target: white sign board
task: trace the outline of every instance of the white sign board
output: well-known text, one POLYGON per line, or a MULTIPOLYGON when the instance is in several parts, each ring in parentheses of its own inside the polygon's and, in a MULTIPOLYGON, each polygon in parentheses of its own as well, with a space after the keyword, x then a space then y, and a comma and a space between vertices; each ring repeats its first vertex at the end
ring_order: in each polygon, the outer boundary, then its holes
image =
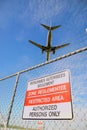
POLYGON ((23 119, 71 119, 73 118, 72 105, 71 98, 70 81, 70 74, 68 70, 62 72, 53 74, 48 76, 42 77, 38 79, 33 80, 28 82, 28 86, 27 89, 24 104, 23 115, 23 119))

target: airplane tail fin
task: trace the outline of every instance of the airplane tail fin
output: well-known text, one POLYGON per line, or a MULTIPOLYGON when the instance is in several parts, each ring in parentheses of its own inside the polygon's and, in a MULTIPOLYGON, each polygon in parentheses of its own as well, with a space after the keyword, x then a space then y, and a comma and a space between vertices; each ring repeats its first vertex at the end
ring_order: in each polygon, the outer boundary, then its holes
POLYGON ((50 27, 46 25, 42 24, 41 25, 48 30, 55 30, 55 29, 60 27, 61 25, 54 26, 50 26, 50 27))

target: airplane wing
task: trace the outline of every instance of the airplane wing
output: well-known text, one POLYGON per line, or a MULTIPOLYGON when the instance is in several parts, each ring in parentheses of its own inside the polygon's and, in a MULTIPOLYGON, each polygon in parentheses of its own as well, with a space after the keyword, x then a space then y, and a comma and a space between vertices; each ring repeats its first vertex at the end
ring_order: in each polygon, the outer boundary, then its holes
POLYGON ((66 43, 68 44, 64 44, 57 46, 53 47, 54 50, 56 50, 64 47, 69 45, 71 43, 66 43))
POLYGON ((37 43, 30 40, 29 41, 29 42, 41 49, 45 49, 45 46, 43 46, 37 43))

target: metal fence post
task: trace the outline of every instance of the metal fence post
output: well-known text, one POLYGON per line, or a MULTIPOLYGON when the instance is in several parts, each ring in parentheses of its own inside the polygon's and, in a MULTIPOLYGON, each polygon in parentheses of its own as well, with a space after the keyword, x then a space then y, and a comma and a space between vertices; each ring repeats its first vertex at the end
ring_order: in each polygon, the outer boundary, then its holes
POLYGON ((14 83, 14 88, 11 100, 8 113, 6 124, 6 127, 8 127, 10 117, 12 110, 13 105, 16 92, 18 84, 20 73, 17 73, 16 78, 15 85, 14 83))
MULTIPOLYGON (((6 117, 8 117, 3 121, 5 122, 2 121, 4 126, 4 130, 6 130, 9 124, 10 119, 11 115, 14 102, 17 89, 19 78, 20 75, 24 73, 38 68, 46 65, 57 61, 60 60, 61 60, 74 55, 80 53, 84 51, 87 51, 87 46, 83 48, 82 48, 66 54, 56 58, 49 61, 47 61, 43 63, 33 66, 30 68, 25 69, 10 75, 2 78, 0 78, 0 81, 5 80, 14 76, 16 77, 15 84, 14 83, 14 88, 11 99, 9 106, 8 112, 6 117)), ((82 125, 84 128, 82 129, 85 129, 87 127, 86 122, 86 115, 87 114, 83 113, 83 108, 82 110, 80 109, 79 111, 82 111, 80 112, 84 114, 82 116, 85 118, 80 119, 80 122, 82 121, 82 125), (85 120, 85 124, 84 122, 85 120)), ((80 127, 78 123, 79 123, 79 120, 77 123, 77 119, 74 120, 76 121, 75 124, 77 126, 74 126, 79 128, 80 128, 80 127)), ((60 127, 59 128, 59 130, 61 129, 62 125, 58 126, 57 124, 59 122, 55 123, 57 122, 54 122, 56 126, 60 127)), ((76 116, 81 117, 79 116, 78 116, 78 108, 75 114, 77 114, 76 116)), ((71 128, 71 124, 68 122, 67 124, 70 124, 68 125, 69 127, 70 128, 71 128)), ((74 96, 76 99, 77 94, 76 92, 74 96)), ((45 126, 44 130, 45 128, 46 130, 49 128, 45 126)), ((77 98, 77 101, 79 101, 79 98, 77 98)), ((78 90, 77 90, 78 92, 80 91, 78 90)), ((60 124, 62 124, 61 121, 60 124)), ((54 129, 54 128, 55 127, 51 128, 54 129)), ((76 101, 75 104, 76 106, 76 101)), ((27 128, 28 130, 28 125, 27 128)), ((85 88, 84 89, 85 91, 85 88)), ((73 124, 73 121, 72 122, 73 124)), ((21 130, 21 127, 20 128, 21 130)))
POLYGON ((6 130, 6 122, 1 113, 0 111, 0 120, 1 118, 4 126, 4 130, 6 130))

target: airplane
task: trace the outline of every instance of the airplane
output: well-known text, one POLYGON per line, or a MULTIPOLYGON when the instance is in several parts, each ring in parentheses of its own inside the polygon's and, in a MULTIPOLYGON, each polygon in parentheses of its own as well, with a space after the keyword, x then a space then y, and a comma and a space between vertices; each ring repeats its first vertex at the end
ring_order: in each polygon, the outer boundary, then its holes
POLYGON ((61 25, 53 26, 49 26, 42 24, 40 25, 42 26, 46 29, 48 30, 47 40, 47 44, 48 45, 44 46, 35 42, 31 40, 28 40, 28 42, 29 42, 41 49, 42 49, 42 53, 45 52, 46 52, 46 59, 47 61, 50 60, 50 52, 54 52, 52 53, 55 54, 55 51, 59 49, 69 45, 70 43, 60 45, 56 46, 52 46, 52 31, 60 27, 61 27, 61 25))

